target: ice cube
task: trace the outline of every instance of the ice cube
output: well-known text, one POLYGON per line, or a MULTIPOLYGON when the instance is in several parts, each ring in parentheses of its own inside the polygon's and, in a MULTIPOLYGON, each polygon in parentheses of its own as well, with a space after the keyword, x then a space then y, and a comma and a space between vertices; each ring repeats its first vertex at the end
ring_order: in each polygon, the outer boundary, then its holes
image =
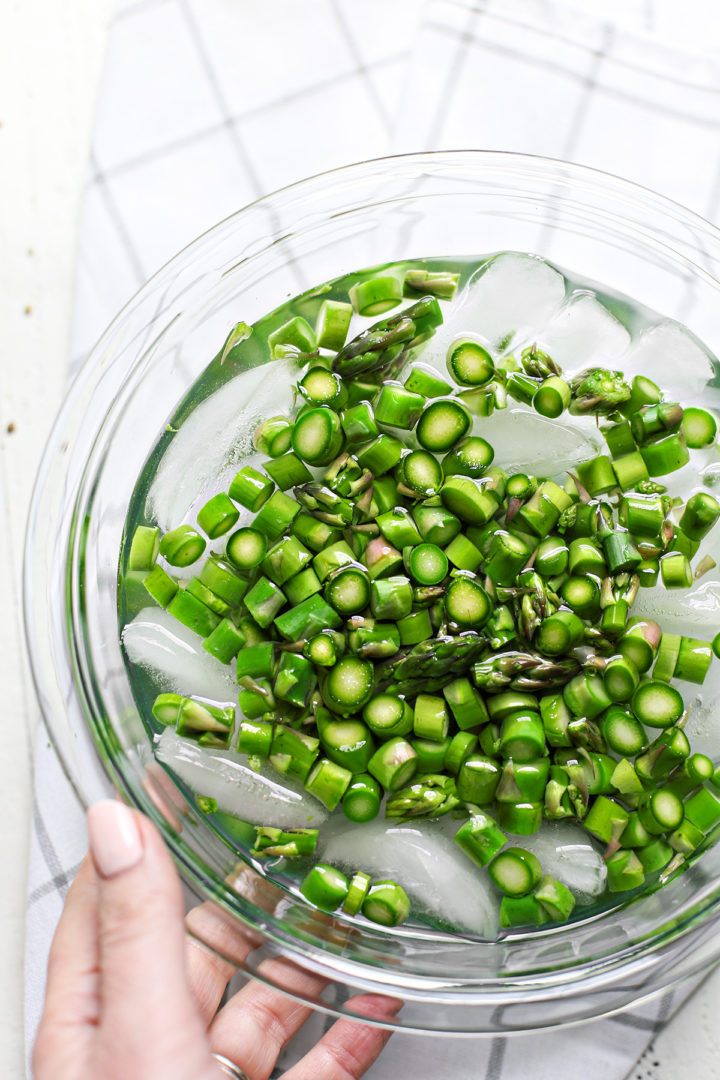
POLYGON ((632 610, 632 615, 655 619, 665 631, 712 639, 720 626, 720 581, 705 577, 686 590, 667 590, 660 584, 650 589, 640 589, 632 610))
POLYGON ((603 439, 593 419, 567 416, 557 421, 545 418, 524 408, 511 406, 504 410, 496 411, 491 417, 482 419, 476 426, 476 432, 491 443, 495 452, 495 462, 510 472, 520 471, 539 476, 560 476, 577 465, 578 461, 588 460, 602 451, 603 439))
POLYGON ((217 799, 219 809, 254 824, 261 824, 284 828, 320 826, 327 817, 324 807, 301 788, 274 773, 267 772, 257 773, 248 766, 246 756, 230 751, 203 748, 193 741, 177 735, 174 729, 168 728, 161 735, 156 748, 157 759, 169 768, 197 794, 217 799))
POLYGON ((499 903, 488 877, 470 861, 453 842, 439 822, 408 823, 396 824, 378 821, 359 826, 342 821, 332 821, 320 835, 319 842, 323 860, 348 870, 362 869, 374 878, 388 877, 398 882, 407 891, 415 910, 424 912, 455 927, 489 937, 497 935, 499 903))
POLYGON ((631 339, 627 330, 591 293, 580 291, 574 293, 537 337, 537 344, 552 357, 568 376, 589 366, 603 366, 614 367, 629 347, 631 339))
POLYGON ((236 376, 198 405, 176 433, 159 464, 148 493, 147 504, 148 515, 164 530, 174 528, 184 519, 191 507, 222 487, 228 469, 253 452, 251 437, 257 423, 270 415, 289 412, 292 402, 292 380, 297 377, 297 364, 277 361, 272 364, 253 368, 236 376))
POLYGON ((510 252, 497 256, 479 270, 469 283, 458 315, 462 324, 462 332, 480 334, 497 348, 506 348, 520 339, 525 340, 538 333, 548 322, 565 298, 565 278, 539 257, 510 252))
MULTIPOLYGON (((658 620, 664 632, 712 641, 720 625, 720 585, 716 570, 686 590, 667 590, 661 585, 648 589, 640 589, 631 614, 658 620)), ((673 685, 680 692, 689 711, 684 730, 689 740, 692 752, 706 753, 717 761, 720 757, 720 720, 718 716, 718 703, 720 699, 720 662, 713 659, 702 686, 682 680, 673 679, 673 685)))
POLYGON ((606 883, 607 871, 602 855, 582 828, 571 823, 559 822, 545 822, 536 834, 518 838, 517 844, 535 854, 542 864, 543 872, 551 874, 568 887, 580 904, 589 903, 603 892, 606 883))
POLYGON ((697 685, 673 679, 673 684, 680 692, 689 711, 684 730, 690 744, 692 753, 706 754, 717 763, 720 756, 720 722, 717 705, 720 686, 720 672, 716 664, 710 671, 701 691, 697 685))
POLYGON ((666 399, 686 402, 689 395, 699 395, 714 373, 708 354, 690 333, 674 321, 665 321, 644 331, 638 338, 622 363, 626 374, 642 374, 656 382, 663 391, 666 399))
POLYGON ((206 698, 220 702, 237 702, 237 687, 233 670, 202 649, 201 638, 161 608, 149 607, 140 611, 123 630, 122 641, 130 661, 144 668, 152 678, 157 692, 169 691, 206 698))
POLYGON ((444 309, 445 321, 425 347, 419 359, 447 375, 446 356, 449 345, 460 337, 475 337, 495 351, 504 351, 512 345, 531 339, 540 332, 564 300, 566 283, 563 276, 538 257, 506 252, 492 259, 476 272, 450 307, 444 309))

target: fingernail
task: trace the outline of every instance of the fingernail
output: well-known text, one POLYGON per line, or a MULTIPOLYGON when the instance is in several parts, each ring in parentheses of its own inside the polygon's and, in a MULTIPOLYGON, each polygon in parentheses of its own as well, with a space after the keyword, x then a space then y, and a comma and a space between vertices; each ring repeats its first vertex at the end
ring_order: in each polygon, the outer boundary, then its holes
POLYGON ((139 830, 130 809, 120 802, 112 800, 103 800, 90 807, 87 814, 87 820, 91 853, 97 869, 102 877, 109 878, 129 870, 139 862, 143 854, 143 846, 139 830))

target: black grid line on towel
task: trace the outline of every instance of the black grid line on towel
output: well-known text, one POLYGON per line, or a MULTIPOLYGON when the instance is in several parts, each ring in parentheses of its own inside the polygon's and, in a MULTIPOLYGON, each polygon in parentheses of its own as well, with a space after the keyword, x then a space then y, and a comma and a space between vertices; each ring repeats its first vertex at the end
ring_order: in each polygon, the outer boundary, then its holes
MULTIPOLYGON (((615 100, 622 101, 644 108, 649 112, 690 123, 709 130, 718 130, 718 119, 708 119, 697 114, 658 103, 651 98, 628 92, 598 81, 595 85, 595 92, 615 100)), ((496 42, 489 43, 473 36, 468 32, 437 22, 431 22, 428 27, 440 35, 457 39, 460 49, 466 46, 478 51, 489 51, 493 54, 522 62, 542 72, 546 71, 546 58, 530 56, 507 45, 496 42)), ((558 63, 553 70, 578 83, 587 83, 588 75, 573 70, 558 63)), ((606 53, 604 58, 609 62, 618 63, 629 70, 652 77, 653 73, 618 61, 611 53, 606 53)), ((575 40, 567 40, 566 43, 592 56, 595 50, 575 40)), ((718 97, 720 107, 720 89, 692 86, 688 89, 698 90, 718 97)), ((522 24, 526 30, 543 35, 548 32, 539 30, 534 24, 522 24)), ((503 20, 493 13, 488 12, 485 17, 488 21, 495 20, 510 24, 510 20, 503 20)), ((453 78, 449 81, 454 84, 461 70, 459 64, 453 66, 453 78)))
MULTIPOLYGON (((460 9, 476 13, 485 12, 489 21, 521 30, 530 30, 539 37, 558 44, 572 46, 578 49, 587 48, 577 36, 570 36, 556 28, 548 29, 536 21, 518 19, 499 10, 487 6, 488 0, 475 0, 470 5, 464 0, 445 0, 445 2, 460 9)), ((664 71, 662 77, 663 82, 679 87, 703 92, 715 97, 720 96, 720 86, 712 86, 686 80, 664 71)), ((634 63, 623 57, 609 56, 613 64, 622 69, 639 74, 644 74, 659 77, 656 70, 634 63)), ((460 32, 444 24, 430 20, 424 25, 428 28, 444 31, 465 37, 466 30, 460 32)), ((596 15, 585 15, 588 25, 597 26, 598 22, 604 21, 611 26, 615 24, 596 15)), ((651 42, 649 47, 660 52, 669 52, 668 47, 661 43, 651 42)), ((579 12, 574 8, 567 8, 568 12, 579 17, 579 12)), ((562 4, 553 4, 554 7, 562 8, 562 4)), ((633 38, 632 33, 628 32, 627 36, 633 38)))
POLYGON ((593 49, 590 55, 590 67, 582 83, 583 91, 571 123, 570 129, 566 137, 561 156, 569 160, 574 160, 576 147, 582 133, 589 108, 592 102, 594 93, 598 84, 597 79, 603 64, 610 52, 615 35, 614 27, 608 23, 604 23, 602 31, 603 42, 597 49, 593 49))
MULTIPOLYGON (((356 79, 359 74, 377 72, 399 62, 405 54, 399 52, 370 63, 342 74, 319 80, 297 91, 282 95, 269 102, 230 115, 229 122, 234 128, 246 121, 270 115, 285 106, 311 96, 320 91, 328 90, 356 79)), ((154 149, 124 160, 106 169, 102 175, 106 178, 113 178, 133 169, 200 142, 227 129, 229 120, 224 119, 214 124, 206 126, 199 130, 175 139, 154 149)))
POLYGON ((250 155, 231 116, 228 104, 202 37, 201 29, 185 0, 178 0, 180 10, 189 28, 195 47, 197 55, 202 65, 210 89, 222 116, 223 126, 226 130, 255 192, 256 197, 260 197, 264 192, 250 155))
POLYGON ((59 892, 63 897, 77 873, 81 864, 77 863, 64 871, 61 871, 50 879, 33 889, 28 896, 27 903, 28 908, 32 907, 38 902, 54 892, 59 892))
POLYGON ((648 1031, 655 1035, 661 1030, 671 1013, 675 995, 673 991, 669 991, 661 997, 657 1015, 654 1019, 633 1013, 622 1013, 616 1014, 609 1018, 611 1022, 624 1026, 648 1031))
POLYGON ((503 1037, 497 1037, 492 1040, 489 1058, 485 1076, 485 1080, 501 1080, 503 1069, 507 1040, 503 1037))
POLYGON ((653 33, 655 26, 655 15, 654 0, 645 0, 644 9, 644 14, 645 28, 648 33, 653 33))
POLYGON ((33 808, 33 826, 43 858, 50 872, 49 882, 57 882, 56 887, 58 893, 64 899, 70 883, 69 871, 64 870, 54 845, 48 831, 41 811, 36 799, 33 808))
MULTIPOLYGON (((238 115, 232 114, 213 69, 211 58, 200 38, 201 28, 185 0, 176 0, 189 22, 201 58, 215 91, 222 119, 213 126, 144 155, 103 170, 96 166, 94 179, 141 282, 146 276, 121 213, 108 190, 108 179, 123 171, 197 140, 226 130, 255 189, 260 195, 262 186, 254 171, 237 125, 250 116, 267 115, 304 95, 338 84, 345 79, 360 76, 368 94, 375 101, 387 127, 387 119, 369 73, 399 57, 387 58, 375 63, 365 63, 356 49, 352 49, 357 68, 238 115)), ((569 72, 587 91, 580 101, 564 146, 565 156, 572 156, 585 121, 585 111, 594 93, 605 93, 652 109, 654 103, 597 85, 597 76, 605 59, 636 72, 652 74, 612 56, 612 35, 608 33, 602 45, 594 49, 587 47, 588 69, 585 73, 569 72)), ((446 92, 440 95, 439 109, 434 118, 431 143, 441 136, 444 101, 455 85, 472 49, 485 45, 476 35, 487 6, 483 1, 470 6, 466 3, 457 5, 469 11, 463 32, 437 24, 432 29, 456 36, 458 43, 455 63, 448 74, 446 92)), ((36 801, 35 829, 40 850, 52 876, 33 890, 27 900, 33 905, 56 890, 63 898, 78 866, 64 870, 36 801)), ((673 994, 663 997, 656 1020, 633 1014, 620 1014, 609 1019, 616 1024, 657 1034, 671 1011, 673 994)), ((501 1080, 506 1066, 507 1039, 498 1036, 492 1042, 484 1080, 501 1080)), ((125 18, 149 9, 171 4, 174 0, 140 0, 123 8, 116 18, 125 18)), ((662 114, 698 123, 700 118, 680 110, 671 110, 655 105, 655 109, 662 114)), ((538 64, 532 57, 493 44, 486 46, 497 52, 538 64)), ((720 165, 708 204, 710 209, 720 201, 720 165)), ((645 15, 649 30, 655 24, 654 0, 645 0, 645 15)), ((524 25, 494 10, 485 17, 514 25, 524 25)), ((719 92, 696 84, 670 79, 680 86, 704 90, 711 94, 719 92)), ((350 30, 345 24, 348 47, 352 46, 350 30)), ((568 38, 566 43, 578 46, 578 42, 568 38)), ((281 1070, 274 1070, 273 1077, 282 1076, 281 1070)), ((715 128, 715 124, 705 121, 705 127, 715 128)), ((336 12, 340 17, 336 0, 332 0, 336 12)), ((333 1021, 328 1017, 325 1022, 326 1028, 333 1021)))
POLYGON ((359 51, 353 35, 342 11, 338 0, 332 0, 332 8, 336 22, 357 65, 353 74, 361 77, 369 98, 373 102, 386 131, 390 132, 392 126, 391 119, 370 76, 370 68, 365 63, 359 51))
MULTIPOLYGON (((435 111, 432 122, 428 129, 427 146, 434 146, 439 145, 441 132, 444 116, 445 102, 450 99, 458 82, 469 51, 467 47, 474 44, 474 35, 478 21, 484 9, 484 3, 480 3, 469 10, 465 26, 461 32, 453 31, 453 36, 457 37, 457 43, 454 62, 450 66, 444 84, 438 96, 435 111)), ((449 28, 441 27, 442 31, 447 29, 450 34, 449 28)), ((429 22, 428 27, 433 28, 433 24, 429 22)))
POLYGON ((103 200, 109 219, 112 223, 129 260, 138 288, 144 282, 147 276, 139 254, 133 240, 131 232, 119 208, 108 183, 105 173, 101 170, 95 157, 91 155, 91 166, 93 171, 91 180, 103 200))
MULTIPOLYGON (((203 28, 187 0, 162 0, 158 3, 146 0, 121 10, 117 17, 140 15, 165 3, 179 12, 187 28, 203 79, 217 111, 217 120, 131 157, 102 167, 95 154, 90 184, 95 185, 107 212, 107 218, 127 255, 137 287, 157 268, 154 259, 142 256, 113 189, 114 180, 169 156, 178 151, 194 146, 215 135, 225 134, 249 186, 253 198, 260 198, 266 191, 242 134, 243 123, 261 117, 267 117, 320 91, 331 92, 333 88, 360 80, 366 100, 373 106, 382 125, 388 131, 390 123, 370 74, 396 64, 409 54, 409 48, 370 62, 365 61, 353 41, 351 31, 337 4, 333 1, 338 28, 348 46, 353 62, 352 67, 329 78, 315 78, 307 85, 262 104, 235 112, 231 108, 208 46, 203 37, 203 28)), ((292 252, 288 249, 287 260, 291 268, 295 265, 292 252)), ((269 220, 277 231, 281 227, 272 214, 269 220)), ((298 287, 303 289, 307 285, 296 272, 298 287)), ((193 237, 183 236, 179 247, 193 237)), ((240 209, 245 200, 235 208, 240 209)))

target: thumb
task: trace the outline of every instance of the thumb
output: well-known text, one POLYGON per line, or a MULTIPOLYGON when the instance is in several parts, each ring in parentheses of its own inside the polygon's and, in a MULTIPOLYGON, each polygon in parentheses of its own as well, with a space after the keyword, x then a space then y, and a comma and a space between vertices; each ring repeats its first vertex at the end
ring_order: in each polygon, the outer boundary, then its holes
POLYGON ((172 1059, 183 1061, 179 1075, 201 1076, 211 1061, 206 1034, 190 992, 185 967, 184 905, 179 879, 160 835, 150 821, 118 801, 106 800, 91 806, 87 816, 91 852, 98 875, 98 924, 101 1000, 101 1026, 112 1043, 122 1043, 124 1057, 145 1061, 150 1042, 166 1067, 172 1059))

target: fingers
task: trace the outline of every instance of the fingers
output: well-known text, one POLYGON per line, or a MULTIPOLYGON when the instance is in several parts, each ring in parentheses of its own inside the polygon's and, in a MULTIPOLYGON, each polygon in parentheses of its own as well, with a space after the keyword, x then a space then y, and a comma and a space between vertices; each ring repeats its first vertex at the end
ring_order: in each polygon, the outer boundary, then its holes
POLYGON ((130 1076, 134 1064, 146 1061, 148 1044, 153 1046, 154 1056, 162 1062, 182 1061, 182 1075, 201 1075, 208 1070, 209 1050, 204 1028, 191 995, 185 968, 184 906, 179 880, 159 834, 149 820, 116 801, 102 801, 87 812, 91 851, 97 874, 99 964, 101 969, 101 1024, 104 1032, 103 1049, 111 1054, 120 1046, 130 1076))
MULTIPOLYGON (((235 995, 219 1013, 210 1030, 211 1048, 231 1059, 246 1073, 250 1080, 265 1080, 269 1077, 281 1049, 298 1030, 311 1014, 312 1009, 258 982, 251 982, 235 995)), ((301 969, 291 962, 280 959, 264 961, 258 968, 265 977, 281 983, 289 992, 311 998, 318 995, 326 983, 325 979, 301 969)))
POLYGON ((65 904, 54 937, 49 955, 45 1007, 45 1014, 66 1024, 95 1024, 99 1015, 98 983, 97 898, 97 877, 91 860, 86 855, 68 892, 65 904))
POLYGON ((186 959, 189 985, 200 1016, 206 1026, 209 1025, 219 1006, 228 984, 234 973, 232 966, 195 940, 188 939, 186 949, 186 959))
POLYGON ((85 858, 69 891, 49 954, 45 1006, 34 1049, 34 1074, 40 1080, 46 1076, 81 1076, 89 1043, 99 1018, 99 988, 97 922, 97 878, 91 859, 85 858))
POLYGON ((121 985, 124 996, 133 996, 131 1004, 136 1016, 142 1002, 150 1003, 162 978, 148 980, 148 970, 167 972, 167 983, 182 987, 184 980, 182 949, 183 908, 180 886, 168 856, 141 818, 119 802, 103 801, 90 808, 88 818, 91 849, 99 880, 98 890, 100 903, 99 930, 104 996, 113 1009, 121 1004, 113 988, 121 985))
POLYGON ((205 1023, 209 1024, 219 1005, 230 980, 239 967, 243 966, 248 955, 264 943, 262 935, 243 925, 214 902, 205 902, 191 909, 186 915, 185 924, 188 935, 186 953, 186 959, 189 983, 199 1011, 205 1023))
POLYGON ((255 943, 247 940, 241 931, 215 903, 207 902, 192 909, 186 916, 185 923, 189 934, 186 947, 186 962, 189 985, 204 1023, 208 1026, 220 1004, 226 988, 236 969, 236 965, 242 963, 249 952, 255 947, 255 943))
MULTIPOLYGON (((107 1076, 173 1075, 174 1080, 219 1076, 209 1047, 238 1063, 251 1080, 268 1080, 278 1054, 310 1015, 311 1008, 257 982, 250 983, 218 1014, 207 1038, 205 1027, 235 969, 259 943, 211 905, 202 905, 188 919, 188 929, 220 952, 219 956, 185 936, 181 886, 159 834, 148 820, 117 802, 102 802, 88 813, 92 859, 85 861, 71 889, 50 956, 46 1007, 37 1041, 34 1062, 36 1080, 60 1076, 64 1080, 83 1080, 94 1067, 107 1076), (192 973, 192 989, 186 962, 192 973)), ((373 1062, 390 1033, 348 1020, 338 1021, 301 1063, 287 1074, 289 1080, 357 1080, 373 1062)), ((313 1001, 327 981, 280 958, 261 963, 260 972, 292 993, 313 1001)), ((358 1010, 379 1020, 388 1019, 401 1003, 366 995, 353 1000, 358 1010)))
MULTIPOLYGON (((283 1075, 283 1080, 359 1080, 378 1057, 391 1035, 390 1031, 341 1018, 300 1061, 283 1075)), ((378 1021, 389 1021, 402 1005, 401 1001, 377 995, 358 995, 347 1002, 357 1011, 378 1021)))

